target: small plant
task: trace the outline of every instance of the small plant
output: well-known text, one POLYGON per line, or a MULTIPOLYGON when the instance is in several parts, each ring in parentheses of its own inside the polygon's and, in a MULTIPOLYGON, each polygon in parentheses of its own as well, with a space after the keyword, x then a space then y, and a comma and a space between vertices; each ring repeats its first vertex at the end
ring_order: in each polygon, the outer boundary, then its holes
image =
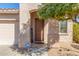
POLYGON ((73 26, 73 38, 74 42, 79 43, 79 23, 74 23, 73 26))
POLYGON ((62 49, 59 49, 59 51, 62 51, 62 49))

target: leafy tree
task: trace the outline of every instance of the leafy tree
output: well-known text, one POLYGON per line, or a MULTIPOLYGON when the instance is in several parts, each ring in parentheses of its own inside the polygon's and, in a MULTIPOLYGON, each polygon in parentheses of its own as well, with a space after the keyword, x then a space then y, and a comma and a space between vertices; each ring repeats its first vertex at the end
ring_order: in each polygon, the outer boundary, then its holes
POLYGON ((79 43, 79 23, 74 23, 73 26, 73 41, 77 43, 79 43))
POLYGON ((77 15, 79 11, 78 12, 79 8, 79 4, 75 3, 44 3, 41 5, 40 6, 37 13, 39 17, 40 18, 44 19, 53 18, 59 20, 67 19, 65 20, 70 19, 75 15, 77 15))
MULTIPOLYGON (((68 19, 72 19, 73 17, 76 16, 77 14, 79 14, 79 4, 78 3, 44 3, 40 5, 37 14, 38 14, 39 18, 43 19, 43 20, 46 20, 50 18, 53 18, 57 20, 68 20, 68 19)), ((76 31, 74 31, 74 37, 75 38, 74 41, 79 42, 79 33, 78 30, 77 30, 79 27, 78 25, 76 27, 74 27, 74 30, 76 30, 76 31), (77 33, 76 32, 77 32, 77 33)), ((50 42, 48 43, 48 48, 50 44, 50 42)), ((75 26, 75 25, 74 25, 75 26)), ((49 41, 49 40, 48 41, 49 41)))

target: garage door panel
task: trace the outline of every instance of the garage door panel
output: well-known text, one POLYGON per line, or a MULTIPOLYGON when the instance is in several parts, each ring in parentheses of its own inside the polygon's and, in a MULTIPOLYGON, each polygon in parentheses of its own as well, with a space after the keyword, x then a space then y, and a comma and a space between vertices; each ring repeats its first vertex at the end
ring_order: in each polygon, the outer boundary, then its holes
POLYGON ((13 45, 14 43, 15 35, 14 37, 15 32, 14 28, 15 30, 15 28, 14 24, 0 24, 0 45, 13 45))

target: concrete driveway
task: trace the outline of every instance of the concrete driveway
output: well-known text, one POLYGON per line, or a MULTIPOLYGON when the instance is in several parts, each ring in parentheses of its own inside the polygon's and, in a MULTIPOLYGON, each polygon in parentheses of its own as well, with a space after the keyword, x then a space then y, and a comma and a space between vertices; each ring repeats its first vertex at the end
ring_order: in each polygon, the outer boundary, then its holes
POLYGON ((21 54, 15 50, 12 49, 11 46, 5 45, 7 46, 1 45, 0 46, 0 56, 22 56, 24 54, 21 54))

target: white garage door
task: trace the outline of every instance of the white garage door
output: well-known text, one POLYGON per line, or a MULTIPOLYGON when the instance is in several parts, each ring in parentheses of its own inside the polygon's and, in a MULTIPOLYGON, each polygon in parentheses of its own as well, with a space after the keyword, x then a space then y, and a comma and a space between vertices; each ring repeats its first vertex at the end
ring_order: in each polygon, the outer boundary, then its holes
POLYGON ((0 45, 13 45, 14 43, 14 37, 15 39, 14 34, 15 34, 14 31, 14 24, 0 24, 0 45))

